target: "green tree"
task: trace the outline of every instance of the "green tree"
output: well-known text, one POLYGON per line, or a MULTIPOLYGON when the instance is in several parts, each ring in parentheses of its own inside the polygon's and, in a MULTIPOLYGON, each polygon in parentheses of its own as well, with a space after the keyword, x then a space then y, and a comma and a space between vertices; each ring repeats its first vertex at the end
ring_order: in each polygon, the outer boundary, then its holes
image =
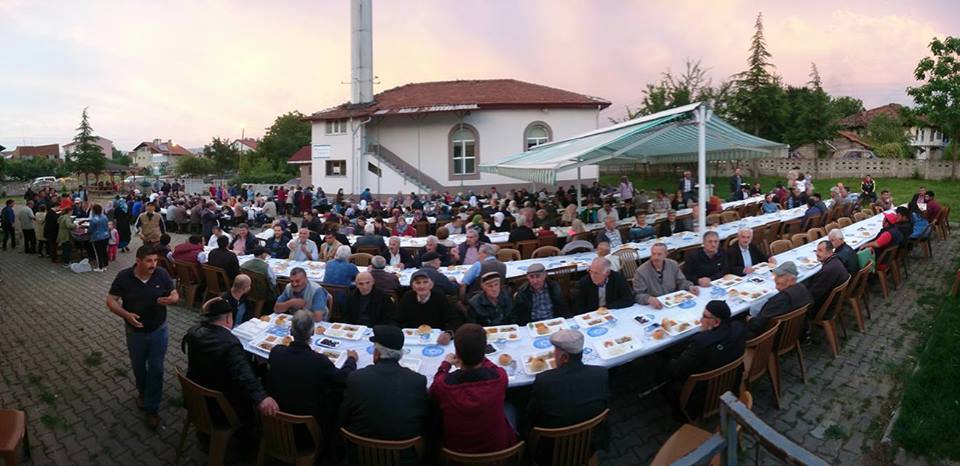
POLYGON ((907 92, 917 105, 916 110, 927 117, 930 122, 938 128, 950 139, 953 157, 960 156, 960 97, 960 37, 947 36, 943 41, 934 37, 929 46, 933 56, 921 59, 914 72, 915 79, 924 83, 916 87, 908 87, 907 92))
POLYGON ((67 164, 69 169, 78 173, 83 173, 86 179, 90 173, 96 174, 100 173, 106 166, 106 157, 101 147, 96 144, 96 137, 89 122, 87 108, 83 109, 80 126, 77 129, 78 133, 73 140, 76 145, 74 150, 68 156, 67 164))
POLYGON ((216 170, 223 172, 237 171, 240 157, 240 152, 230 144, 228 140, 214 137, 210 144, 205 145, 203 149, 203 156, 213 161, 216 170))
POLYGON ((115 146, 112 151, 111 158, 113 162, 124 166, 128 166, 132 165, 132 158, 128 155, 124 154, 118 149, 115 146))
POLYGON ((769 60, 772 56, 767 49, 763 29, 762 12, 756 18, 754 34, 751 41, 750 54, 747 61, 748 68, 735 76, 734 89, 729 107, 729 113, 735 122, 747 131, 764 138, 776 140, 783 136, 784 123, 787 116, 785 103, 786 94, 780 83, 780 78, 769 70, 774 67, 769 60))
POLYGON ((41 158, 35 158, 33 159, 15 159, 6 161, 4 175, 17 180, 24 181, 29 181, 42 176, 58 176, 67 174, 60 170, 58 170, 59 166, 55 161, 41 158))
POLYGON ((873 146, 875 152, 878 156, 888 158, 910 158, 913 154, 910 144, 910 139, 908 135, 902 118, 882 114, 876 116, 868 123, 864 139, 873 146))
POLYGON ((292 111, 277 117, 272 125, 266 129, 266 134, 257 146, 256 154, 267 159, 274 170, 286 173, 294 173, 297 171, 287 164, 287 160, 299 149, 311 143, 311 124, 303 119, 304 115, 297 111, 292 111))
POLYGON ((176 166, 176 172, 178 176, 204 176, 213 173, 217 171, 216 165, 213 159, 191 155, 185 155, 180 157, 176 166))
POLYGON ((864 111, 865 109, 861 100, 853 97, 845 96, 841 96, 837 97, 832 97, 830 102, 834 112, 838 118, 842 118, 859 113, 864 111))
POLYGON ((811 64, 810 80, 805 88, 790 87, 786 90, 785 99, 787 114, 782 140, 792 146, 796 146, 809 143, 815 143, 818 147, 818 155, 822 156, 826 154, 826 146, 825 141, 832 139, 839 128, 835 111, 831 103, 830 96, 822 89, 820 76, 815 64, 811 64))

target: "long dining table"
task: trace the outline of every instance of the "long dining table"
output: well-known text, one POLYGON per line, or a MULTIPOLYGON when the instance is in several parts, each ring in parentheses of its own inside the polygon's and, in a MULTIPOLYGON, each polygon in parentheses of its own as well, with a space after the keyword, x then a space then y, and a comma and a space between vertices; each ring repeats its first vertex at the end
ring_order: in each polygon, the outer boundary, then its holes
MULTIPOLYGON (((489 345, 488 358, 496 364, 501 364, 501 355, 509 355, 510 362, 502 365, 508 374, 510 388, 532 384, 535 374, 552 367, 552 347, 548 336, 560 328, 577 330, 585 334, 584 363, 609 367, 618 366, 677 344, 700 331, 698 322, 707 303, 714 299, 726 300, 734 315, 758 310, 776 291, 770 265, 758 264, 753 273, 741 278, 726 277, 716 280, 709 287, 699 287, 699 293, 681 298, 683 291, 660 297, 661 301, 670 304, 661 309, 655 309, 647 305, 636 304, 624 309, 594 310, 569 318, 559 318, 531 323, 527 326, 507 325, 487 328, 489 345), (546 367, 535 367, 530 362, 539 358, 546 367)), ((321 333, 311 337, 311 347, 330 358, 339 368, 344 363, 346 349, 356 350, 359 356, 358 368, 372 364, 373 347, 369 340, 372 330, 364 326, 320 321, 321 333)), ((440 332, 435 328, 428 334, 420 336, 416 329, 404 329, 406 336, 402 365, 425 375, 430 383, 445 355, 454 351, 453 344, 439 345, 435 341, 440 332)), ((268 347, 282 343, 289 334, 290 316, 268 315, 266 320, 252 319, 235 328, 234 332, 249 352, 261 358, 269 357, 268 347)), ((797 265, 800 281, 806 281, 821 269, 815 255, 816 244, 828 238, 824 237, 774 256, 777 264, 792 260, 797 265)), ((878 214, 843 228, 846 243, 855 249, 872 240, 882 228, 882 215, 878 214)), ((724 227, 725 223, 717 227, 717 232, 735 233, 739 226, 724 227)), ((693 244, 695 237, 679 237, 666 240, 693 244)), ((569 256, 569 260, 586 260, 586 255, 569 256)), ((509 270, 521 270, 508 262, 509 270)), ((751 224, 757 222, 744 219, 751 224)))

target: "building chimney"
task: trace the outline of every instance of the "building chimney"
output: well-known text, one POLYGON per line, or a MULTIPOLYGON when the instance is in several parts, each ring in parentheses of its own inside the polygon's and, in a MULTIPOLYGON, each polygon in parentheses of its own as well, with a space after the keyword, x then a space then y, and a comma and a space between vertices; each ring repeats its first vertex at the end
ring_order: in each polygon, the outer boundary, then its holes
POLYGON ((351 0, 351 63, 352 67, 351 86, 351 104, 365 104, 373 101, 372 37, 372 0, 351 0))

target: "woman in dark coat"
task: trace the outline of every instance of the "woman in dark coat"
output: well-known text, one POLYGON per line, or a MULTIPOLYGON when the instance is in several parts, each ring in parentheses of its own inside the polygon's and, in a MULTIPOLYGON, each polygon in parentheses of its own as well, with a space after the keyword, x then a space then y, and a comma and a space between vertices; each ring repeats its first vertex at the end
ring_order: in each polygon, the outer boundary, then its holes
POLYGON ((131 240, 130 217, 128 203, 120 199, 113 210, 115 226, 119 235, 118 250, 125 252, 130 252, 128 247, 131 240))

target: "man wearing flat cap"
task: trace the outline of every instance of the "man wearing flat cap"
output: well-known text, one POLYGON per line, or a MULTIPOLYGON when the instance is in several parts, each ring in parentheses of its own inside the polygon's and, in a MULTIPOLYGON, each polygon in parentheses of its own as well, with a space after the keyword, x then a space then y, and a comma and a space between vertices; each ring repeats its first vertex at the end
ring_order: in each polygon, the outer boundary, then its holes
POLYGON ((400 328, 392 325, 375 325, 370 340, 373 344, 373 364, 351 373, 348 377, 343 401, 340 408, 339 423, 350 432, 361 436, 386 440, 401 440, 423 435, 428 417, 429 403, 426 388, 427 381, 425 376, 398 365, 403 355, 404 336, 400 328))
POLYGON ((442 263, 442 257, 435 252, 428 251, 420 256, 421 266, 419 270, 427 274, 433 282, 434 288, 442 292, 443 294, 452 296, 459 294, 459 286, 455 280, 447 277, 438 270, 442 263))
POLYGON ((534 263, 528 267, 526 272, 527 282, 520 286, 514 299, 513 316, 516 324, 523 325, 532 322, 551 319, 557 317, 572 317, 568 305, 559 284, 555 280, 549 279, 544 266, 539 263, 534 263))
POLYGON ((481 287, 481 292, 474 295, 468 301, 469 306, 468 311, 467 321, 485 326, 503 325, 513 323, 512 311, 513 305, 509 292, 503 289, 501 273, 492 271, 484 274, 480 277, 481 287))
MULTIPOLYGON (((668 373, 673 383, 671 388, 676 392, 678 402, 681 388, 690 375, 711 371, 734 361, 744 354, 747 331, 740 322, 732 321, 730 308, 725 301, 713 300, 707 304, 700 321, 700 332, 689 339, 679 356, 670 361, 667 368, 668 373)), ((705 393, 704 384, 697 384, 685 407, 679 406, 691 417, 698 417, 703 408, 705 393)))
POLYGON ((757 336, 769 329, 771 318, 786 314, 807 305, 812 302, 811 295, 805 286, 797 282, 798 271, 796 265, 790 260, 776 267, 773 271, 775 286, 778 292, 765 303, 757 314, 750 319, 747 323, 750 338, 757 336))
MULTIPOLYGON (((582 360, 584 337, 579 331, 563 329, 551 335, 550 341, 553 346, 553 354, 557 367, 538 374, 532 386, 523 432, 527 432, 534 427, 557 428, 576 424, 593 418, 607 408, 609 397, 608 370, 603 366, 585 365, 582 360)), ((603 422, 596 430, 591 440, 591 450, 606 449, 609 440, 609 432, 607 424, 603 422)), ((537 452, 533 452, 538 464, 550 464, 551 445, 548 440, 545 446, 542 441, 537 452)))

